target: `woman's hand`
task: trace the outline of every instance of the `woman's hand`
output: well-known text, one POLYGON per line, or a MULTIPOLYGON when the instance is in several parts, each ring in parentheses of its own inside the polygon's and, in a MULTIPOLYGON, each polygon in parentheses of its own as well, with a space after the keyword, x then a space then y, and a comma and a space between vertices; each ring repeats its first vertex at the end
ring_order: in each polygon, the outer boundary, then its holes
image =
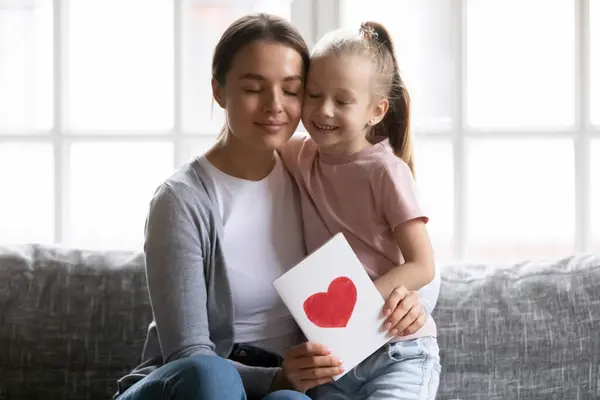
POLYGON ((333 356, 327 348, 323 345, 311 342, 307 342, 289 349, 283 360, 282 368, 275 377, 273 386, 276 390, 290 388, 303 393, 309 389, 322 384, 327 383, 332 381, 334 376, 343 372, 342 362, 337 357, 333 356))
POLYGON ((385 304, 383 310, 383 315, 387 317, 382 328, 388 331, 392 336, 403 335, 408 335, 416 332, 424 325, 427 319, 423 306, 419 303, 418 292, 409 290, 403 286, 399 286, 393 290, 385 304))

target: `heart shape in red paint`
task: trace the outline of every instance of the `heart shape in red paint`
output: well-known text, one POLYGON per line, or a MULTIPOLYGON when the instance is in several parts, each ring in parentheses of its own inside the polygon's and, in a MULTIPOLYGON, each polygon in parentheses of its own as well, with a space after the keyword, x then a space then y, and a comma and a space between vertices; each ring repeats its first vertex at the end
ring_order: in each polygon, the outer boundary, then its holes
POLYGON ((351 279, 347 277, 338 277, 329 284, 327 292, 322 292, 316 293, 307 298, 303 305, 305 313, 309 320, 317 326, 323 328, 342 328, 346 326, 353 312, 357 298, 357 291, 356 287, 351 279))

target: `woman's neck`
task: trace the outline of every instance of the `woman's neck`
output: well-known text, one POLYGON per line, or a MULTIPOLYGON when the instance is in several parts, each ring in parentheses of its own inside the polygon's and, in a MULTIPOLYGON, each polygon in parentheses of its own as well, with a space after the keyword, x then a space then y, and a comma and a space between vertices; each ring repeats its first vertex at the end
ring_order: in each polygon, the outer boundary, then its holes
POLYGON ((268 176, 275 166, 275 152, 272 150, 260 149, 248 145, 229 133, 224 133, 217 142, 206 154, 206 158, 217 168, 223 172, 234 177, 251 181, 259 181, 268 176))

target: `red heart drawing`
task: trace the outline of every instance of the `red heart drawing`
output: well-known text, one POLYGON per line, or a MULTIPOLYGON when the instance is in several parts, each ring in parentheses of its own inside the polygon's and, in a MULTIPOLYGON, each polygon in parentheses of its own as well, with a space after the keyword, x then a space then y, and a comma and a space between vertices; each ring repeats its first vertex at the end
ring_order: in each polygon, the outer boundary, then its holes
POLYGON ((316 293, 307 298, 303 305, 305 313, 309 320, 317 326, 323 328, 341 328, 346 326, 353 312, 357 298, 357 291, 356 287, 351 279, 347 277, 338 277, 329 284, 328 291, 316 293))

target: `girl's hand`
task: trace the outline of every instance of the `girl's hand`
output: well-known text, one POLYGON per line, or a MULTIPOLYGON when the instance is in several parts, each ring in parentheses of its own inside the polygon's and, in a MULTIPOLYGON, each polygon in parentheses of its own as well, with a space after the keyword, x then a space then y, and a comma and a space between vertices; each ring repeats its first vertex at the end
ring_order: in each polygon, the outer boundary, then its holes
POLYGON ((274 385, 277 389, 290 388, 302 393, 313 387, 333 381, 333 376, 343 372, 342 362, 338 358, 331 355, 329 350, 323 345, 311 342, 307 342, 289 349, 283 360, 282 368, 275 377, 274 381, 274 385))
POLYGON ((394 289, 387 300, 383 310, 383 315, 387 317, 382 328, 388 331, 392 336, 401 335, 407 335, 417 332, 425 323, 427 318, 423 306, 419 303, 418 292, 409 290, 403 286, 399 286, 394 289))

